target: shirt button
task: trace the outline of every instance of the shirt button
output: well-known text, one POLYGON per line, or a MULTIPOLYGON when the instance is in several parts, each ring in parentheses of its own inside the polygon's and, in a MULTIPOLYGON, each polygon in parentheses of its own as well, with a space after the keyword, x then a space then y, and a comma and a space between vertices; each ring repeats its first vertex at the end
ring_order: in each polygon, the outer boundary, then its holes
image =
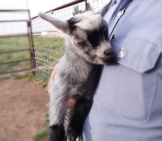
POLYGON ((123 12, 124 11, 120 11, 117 13, 117 17, 118 17, 122 16, 123 12))
POLYGON ((115 39, 115 35, 114 36, 113 34, 112 39, 115 39))
POLYGON ((121 59, 122 58, 124 57, 124 52, 123 51, 119 51, 117 54, 117 57, 121 59))

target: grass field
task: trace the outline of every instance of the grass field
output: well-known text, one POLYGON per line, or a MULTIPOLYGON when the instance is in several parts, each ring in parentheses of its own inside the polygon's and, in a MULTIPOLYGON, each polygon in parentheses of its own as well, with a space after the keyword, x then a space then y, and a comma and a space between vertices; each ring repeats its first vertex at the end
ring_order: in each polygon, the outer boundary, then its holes
POLYGON ((37 48, 43 48, 51 50, 60 51, 64 51, 64 39, 59 37, 57 37, 49 38, 44 36, 34 35, 33 38, 34 42, 34 46, 37 48))
MULTIPOLYGON (((26 49, 28 48, 28 38, 24 36, 20 37, 16 37, 4 38, 0 38, 0 52, 11 51, 13 50, 26 49)), ((28 51, 22 51, 24 52, 8 53, 4 53, 0 55, 0 63, 2 63, 12 61, 23 59, 27 59, 30 58, 30 55, 28 51)), ((30 67, 30 62, 28 61, 24 61, 26 62, 13 63, 0 65, 0 73, 8 72, 16 70, 23 68, 25 69, 30 67)))
MULTIPOLYGON (((41 61, 37 60, 36 61, 37 68, 38 68, 47 72, 50 73, 53 71, 54 66, 63 55, 64 54, 58 53, 47 51, 39 50, 35 50, 35 57, 41 59, 45 61, 41 61), (47 62, 51 62, 52 63, 47 63, 47 62)), ((64 52, 64 40, 63 38, 53 37, 55 38, 50 38, 39 36, 35 36, 33 37, 34 41, 34 44, 35 48, 39 48, 44 49, 55 51, 64 52)), ((49 75, 38 70, 37 69, 36 73, 37 76, 46 81, 48 81, 49 77, 49 75)))
MULTIPOLYGON (((54 38, 43 37, 38 35, 34 35, 33 37, 34 43, 34 47, 43 49, 59 51, 63 52, 64 50, 64 40, 65 39, 56 37, 54 38)), ((24 49, 28 49, 28 40, 27 36, 22 36, 20 37, 14 37, 4 38, 0 38, 0 52, 10 51, 15 50, 24 49)), ((18 60, 31 58, 30 57, 29 51, 21 51, 23 52, 8 53, 4 53, 0 55, 0 63, 8 62, 9 61, 13 61, 18 60)), ((35 50, 35 57, 46 61, 53 62, 53 64, 57 63, 58 59, 63 55, 59 53, 57 53, 39 50, 35 50)), ((30 61, 25 61, 23 62, 7 64, 1 64, 0 67, 0 73, 17 70, 21 69, 30 68, 30 61)), ((48 64, 44 62, 40 61, 37 61, 37 66, 42 68, 44 70, 50 72, 48 71, 52 71, 53 67, 49 65, 53 65, 52 64, 48 64)))
MULTIPOLYGON (((47 38, 40 36, 34 36, 34 44, 35 48, 47 49, 50 50, 64 52, 64 40, 65 39, 56 37, 54 38, 47 38)), ((36 56, 38 58, 40 58, 44 60, 56 63, 57 62, 57 58, 58 59, 63 55, 59 53, 49 52, 45 51, 35 50, 36 56)))

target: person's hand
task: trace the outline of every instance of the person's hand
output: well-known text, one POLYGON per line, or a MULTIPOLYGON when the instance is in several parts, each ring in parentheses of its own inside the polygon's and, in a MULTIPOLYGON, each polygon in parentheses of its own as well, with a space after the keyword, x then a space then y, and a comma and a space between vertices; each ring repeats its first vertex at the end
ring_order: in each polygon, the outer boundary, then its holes
POLYGON ((58 66, 58 64, 56 64, 53 71, 51 75, 47 86, 48 94, 50 94, 50 88, 55 76, 58 66))
MULTIPOLYGON (((57 69, 59 65, 60 64, 56 64, 52 73, 49 80, 47 88, 49 95, 50 93, 50 88, 55 76, 57 69)), ((70 98, 68 101, 67 108, 69 109, 73 107, 74 107, 74 106, 76 102, 73 98, 70 98)))

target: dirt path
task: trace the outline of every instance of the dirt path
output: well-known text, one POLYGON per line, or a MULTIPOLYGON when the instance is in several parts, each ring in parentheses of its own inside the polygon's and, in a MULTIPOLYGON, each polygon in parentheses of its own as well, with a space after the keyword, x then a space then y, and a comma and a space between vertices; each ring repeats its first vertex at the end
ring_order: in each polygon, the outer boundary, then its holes
POLYGON ((0 141, 34 141, 34 136, 41 131, 45 129, 45 127, 44 123, 46 119, 46 116, 45 116, 48 111, 48 95, 46 89, 42 88, 41 85, 43 84, 39 84, 33 80, 29 81, 28 81, 27 77, 22 79, 17 80, 9 79, 5 80, 0 80, 0 141))

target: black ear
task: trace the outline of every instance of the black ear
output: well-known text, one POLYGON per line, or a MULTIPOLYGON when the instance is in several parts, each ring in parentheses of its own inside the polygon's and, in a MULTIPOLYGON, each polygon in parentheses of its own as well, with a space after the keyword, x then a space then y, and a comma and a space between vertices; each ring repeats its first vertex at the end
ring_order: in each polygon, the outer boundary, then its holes
POLYGON ((80 21, 76 18, 72 18, 68 20, 67 19, 67 23, 69 28, 70 33, 71 33, 75 30, 77 26, 75 25, 80 21))

